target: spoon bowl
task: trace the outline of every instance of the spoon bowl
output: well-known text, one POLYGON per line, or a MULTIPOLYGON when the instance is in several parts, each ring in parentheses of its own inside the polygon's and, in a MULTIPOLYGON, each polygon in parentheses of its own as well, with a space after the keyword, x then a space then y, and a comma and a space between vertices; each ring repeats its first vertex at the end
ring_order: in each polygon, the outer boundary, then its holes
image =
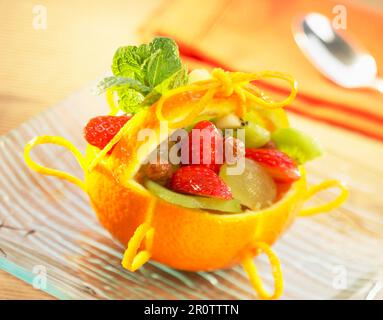
POLYGON ((329 19, 325 16, 318 13, 310 13, 299 19, 293 25, 293 33, 296 42, 305 55, 319 71, 332 81, 341 86, 347 88, 371 88, 383 93, 383 79, 377 79, 377 67, 376 62, 372 55, 355 40, 341 32, 334 29, 329 19))

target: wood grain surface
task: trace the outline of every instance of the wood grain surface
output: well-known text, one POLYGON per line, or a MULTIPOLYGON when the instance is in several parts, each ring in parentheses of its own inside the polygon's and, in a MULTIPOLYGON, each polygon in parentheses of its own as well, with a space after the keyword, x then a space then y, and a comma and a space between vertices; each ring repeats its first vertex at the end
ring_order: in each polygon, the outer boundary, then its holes
MULTIPOLYGON (((160 0, 118 0, 108 1, 74 0, 66 1, 42 0, 37 3, 47 8, 47 28, 43 30, 34 30, 33 23, 35 2, 27 0, 13 1, 0 0, 0 19, 1 23, 0 42, 0 134, 4 134, 39 112, 59 101, 101 75, 110 68, 111 58, 117 46, 137 42, 135 31, 156 8, 162 4, 160 0)), ((0 299, 50 299, 49 295, 37 290, 8 274, 0 270, 0 299)), ((383 156, 376 142, 367 142, 364 138, 352 135, 353 142, 368 143, 371 154, 370 161, 378 155, 383 156)), ((322 139, 332 139, 330 126, 327 132, 318 126, 322 139)), ((383 8, 383 4, 381 0, 364 1, 383 8)), ((338 136, 343 134, 349 140, 351 135, 338 129, 338 136)), ((306 120, 295 119, 303 125, 309 125, 306 120)))

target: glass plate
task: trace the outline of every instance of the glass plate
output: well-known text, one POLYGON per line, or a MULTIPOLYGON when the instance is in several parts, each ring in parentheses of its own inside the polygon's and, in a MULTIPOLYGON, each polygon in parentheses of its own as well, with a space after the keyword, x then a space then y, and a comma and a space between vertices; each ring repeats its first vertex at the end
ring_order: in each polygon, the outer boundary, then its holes
MULTIPOLYGON (((86 88, 55 107, 49 109, 0 139, 0 268, 60 299, 251 299, 256 298, 246 276, 240 266, 214 272, 181 272, 154 262, 149 263, 134 274, 122 269, 120 263, 124 248, 113 240, 99 224, 88 202, 87 196, 71 184, 52 177, 43 176, 28 170, 22 158, 24 144, 34 136, 43 134, 64 136, 84 151, 85 144, 82 137, 82 129, 90 117, 108 112, 103 98, 90 95, 90 89, 86 88)), ((345 159, 333 145, 326 156, 308 167, 309 183, 315 183, 329 177, 348 180, 352 194, 350 200, 339 209, 330 214, 298 219, 291 228, 274 247, 282 262, 285 284, 284 299, 366 299, 381 298, 382 278, 379 272, 383 265, 383 201, 379 192, 382 188, 382 174, 355 160, 345 159)), ((51 145, 37 147, 32 157, 39 162, 81 176, 81 171, 69 152, 51 145)), ((266 257, 260 256, 254 260, 269 289, 272 285, 272 279, 266 257)), ((329 199, 335 191, 330 190, 322 193, 317 197, 318 201, 329 199)))

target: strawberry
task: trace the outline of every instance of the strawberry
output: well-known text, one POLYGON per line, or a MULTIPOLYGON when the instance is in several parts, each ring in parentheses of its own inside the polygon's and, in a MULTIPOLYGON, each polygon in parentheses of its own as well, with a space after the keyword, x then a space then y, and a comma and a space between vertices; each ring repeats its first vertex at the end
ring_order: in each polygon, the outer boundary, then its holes
POLYGON ((226 185, 222 179, 212 170, 205 166, 201 165, 191 165, 182 167, 175 172, 170 181, 170 188, 177 192, 210 197, 229 200, 232 199, 232 195, 230 187, 226 185))
POLYGON ((101 149, 103 149, 125 124, 125 123, 131 119, 132 115, 125 115, 123 116, 100 116, 93 118, 89 121, 84 129, 84 137, 88 143, 101 149))
POLYGON ((246 157, 255 161, 262 165, 276 182, 290 183, 300 178, 300 174, 298 169, 296 165, 293 160, 284 153, 276 149, 254 149, 246 148, 246 157))
POLYGON ((222 152, 223 139, 219 131, 212 122, 204 120, 197 123, 188 135, 188 139, 181 144, 181 164, 186 165, 190 164, 197 165, 201 165, 213 170, 213 171, 218 172, 221 164, 223 163, 223 150, 222 152))
POLYGON ((276 182, 277 194, 276 200, 278 201, 278 200, 282 199, 284 195, 288 192, 291 186, 291 183, 276 182))

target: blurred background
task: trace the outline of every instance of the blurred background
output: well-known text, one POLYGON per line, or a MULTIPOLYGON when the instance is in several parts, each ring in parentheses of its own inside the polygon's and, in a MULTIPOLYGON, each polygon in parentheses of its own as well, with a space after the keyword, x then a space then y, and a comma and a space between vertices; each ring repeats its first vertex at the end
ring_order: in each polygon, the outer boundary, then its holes
MULTIPOLYGON (((370 138, 376 143, 383 140, 383 107, 383 95, 365 90, 349 90, 341 88, 325 79, 309 63, 298 49, 292 38, 290 26, 293 17, 311 9, 321 12, 329 17, 333 16, 332 8, 338 4, 344 5, 349 13, 347 31, 353 32, 376 58, 380 75, 383 71, 383 45, 381 39, 383 28, 383 0, 330 1, 266 0, 244 0, 234 1, 152 0, 75 0, 60 1, 48 0, 31 1, 27 0, 10 1, 0 0, 0 134, 5 134, 32 116, 53 105, 109 71, 112 57, 117 47, 138 42, 158 34, 173 36, 181 45, 181 52, 190 63, 191 67, 202 66, 210 68, 215 65, 242 70, 269 68, 292 73, 299 79, 301 90, 296 105, 289 108, 291 112, 370 138), (313 108, 301 109, 312 104, 313 108)), ((0 298, 43 298, 48 296, 31 288, 7 274, 0 272, 0 298)), ((277 95, 284 93, 283 88, 265 86, 277 95)))
MULTIPOLYGON (((139 41, 136 30, 147 22, 155 12, 172 5, 170 0, 126 0, 98 1, 82 0, 59 2, 52 0, 30 1, 26 0, 14 1, 1 0, 0 5, 0 17, 1 21, 0 40, 0 133, 5 133, 38 112, 62 99, 110 69, 111 59, 117 47, 139 41), (33 24, 39 12, 37 5, 43 5, 47 10, 46 29, 35 29, 33 24)), ((353 3, 366 5, 375 10, 383 10, 383 2, 379 0, 354 0, 353 3)), ((193 29, 193 21, 186 18, 192 14, 186 7, 183 29, 193 29)), ((191 9, 203 17, 210 13, 197 5, 191 9)), ((275 23, 271 14, 269 24, 275 23)), ((305 3, 320 2, 309 0, 305 3)), ((274 1, 274 6, 278 6, 278 1, 274 1)), ((251 41, 256 42, 256 39, 247 39, 251 41)), ((226 3, 222 0, 218 3, 226 3)), ((280 18, 275 16, 275 20, 280 18)))

